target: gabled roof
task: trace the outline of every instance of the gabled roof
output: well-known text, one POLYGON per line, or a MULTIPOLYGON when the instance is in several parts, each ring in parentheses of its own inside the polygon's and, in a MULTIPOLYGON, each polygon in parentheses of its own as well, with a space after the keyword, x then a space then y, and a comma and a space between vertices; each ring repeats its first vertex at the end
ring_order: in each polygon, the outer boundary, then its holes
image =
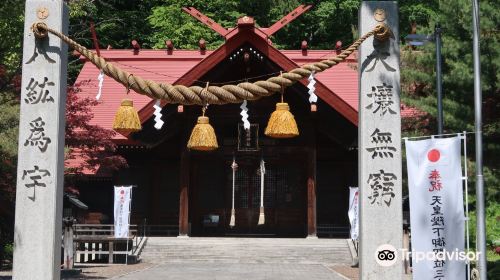
MULTIPOLYGON (((146 79, 189 86, 220 63, 242 45, 248 42, 269 59, 285 71, 287 71, 304 64, 319 61, 327 57, 335 55, 335 51, 327 50, 278 50, 264 37, 257 33, 262 31, 252 25, 245 24, 230 32, 233 33, 224 45, 213 51, 187 50, 138 50, 101 50, 101 56, 127 71, 146 79)), ((343 62, 323 72, 316 75, 316 92, 317 96, 352 123, 357 125, 358 117, 358 77, 356 52, 343 62)), ((99 104, 92 109, 94 116, 91 122, 111 130, 115 113, 125 95, 125 87, 109 77, 105 77, 99 104)), ((98 90, 98 78, 99 70, 88 61, 84 65, 78 77, 77 82, 90 81, 87 85, 81 89, 80 96, 94 98, 98 90)), ((131 92, 128 97, 134 101, 134 106, 138 110, 142 122, 147 121, 153 114, 153 105, 155 101, 146 96, 131 92)), ((117 134, 116 139, 126 140, 125 136, 117 134)), ((307 86, 307 79, 302 79, 301 83, 307 86)), ((402 115, 407 114, 403 110, 402 115)))
MULTIPOLYGON (((202 62, 213 63, 208 58, 213 52, 208 50, 204 56, 199 51, 183 50, 174 50, 172 55, 167 55, 166 50, 147 50, 141 51, 135 56, 132 50, 110 50, 108 51, 101 51, 101 55, 126 70, 147 79, 171 83, 189 85, 189 81, 196 80, 191 78, 203 75, 205 71, 196 71, 202 62)), ((316 75, 317 80, 316 89, 317 94, 321 99, 325 98, 328 104, 338 101, 335 109, 344 111, 345 117, 355 124, 357 123, 357 112, 358 92, 357 72, 353 69, 356 64, 354 57, 350 57, 347 61, 316 75)), ((92 108, 93 117, 92 124, 96 124, 111 130, 115 113, 122 99, 126 97, 124 86, 108 77, 105 77, 102 90, 102 94, 98 105, 92 108)), ((330 51, 317 51, 309 50, 306 57, 302 57, 302 51, 275 50, 283 55, 282 62, 278 64, 286 70, 294 67, 299 64, 303 64, 313 61, 317 61, 328 55, 332 55, 330 51)), ((77 79, 76 83, 88 81, 85 86, 81 88, 80 97, 95 98, 98 90, 98 80, 99 70, 89 62, 86 61, 77 79)), ((141 118, 144 121, 151 117, 153 100, 146 96, 131 92, 128 97, 132 99, 135 107, 140 112, 141 118)), ((121 135, 117 135, 116 139, 127 139, 121 135)), ((305 79, 302 83, 307 84, 305 79)))
MULTIPOLYGON (((270 60, 276 64, 285 71, 292 70, 300 65, 295 62, 281 51, 275 48, 264 38, 256 34, 253 28, 242 28, 223 45, 211 53, 194 67, 189 70, 181 77, 174 84, 181 84, 186 86, 190 86, 197 80, 214 68, 218 64, 229 57, 234 51, 245 43, 249 43, 266 56, 270 60)), ((348 102, 336 93, 329 87, 322 83, 322 79, 317 78, 316 86, 316 95, 354 124, 356 124, 358 116, 356 109, 350 106, 348 102)), ((140 119, 144 122, 152 116, 154 110, 153 105, 155 101, 151 101, 148 105, 142 108, 139 112, 140 119)), ((317 75, 320 77, 326 78, 333 73, 323 73, 323 75, 317 75)), ((306 86, 308 82, 306 78, 299 81, 306 86)))
MULTIPOLYGON (((180 51, 174 50, 174 54, 170 55, 164 50, 142 50, 135 56, 133 50, 101 50, 101 56, 107 59, 111 62, 135 75, 139 75, 147 79, 166 82, 173 83, 202 60, 207 55, 201 55, 199 51, 180 51)), ((92 124, 97 124, 107 129, 112 129, 112 125, 115 113, 120 105, 122 99, 126 97, 125 92, 125 87, 111 78, 105 76, 103 84, 101 97, 98 105, 92 108, 93 117, 92 124)), ((81 88, 80 97, 95 98, 98 91, 98 81, 99 69, 89 62, 86 62, 83 67, 77 79, 76 83, 90 81, 87 85, 81 88)), ((131 91, 128 96, 134 101, 134 107, 139 110, 146 106, 152 100, 148 97, 131 91)), ((116 139, 127 139, 123 136, 117 134, 116 139)))

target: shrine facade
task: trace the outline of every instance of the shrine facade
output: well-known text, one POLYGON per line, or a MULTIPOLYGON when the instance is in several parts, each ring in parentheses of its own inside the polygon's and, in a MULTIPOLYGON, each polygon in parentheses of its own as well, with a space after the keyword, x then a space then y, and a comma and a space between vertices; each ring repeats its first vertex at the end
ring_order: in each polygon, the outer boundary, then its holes
MULTIPOLYGON (((349 226, 347 214, 349 187, 357 185, 357 165, 358 79, 356 52, 343 62, 315 76, 315 93, 319 100, 311 105, 307 78, 288 88, 283 96, 295 117, 300 133, 298 137, 290 139, 273 139, 263 135, 268 119, 280 98, 279 94, 257 100, 248 100, 249 130, 243 128, 240 104, 210 105, 206 112, 218 138, 219 148, 212 152, 189 151, 185 145, 201 111, 200 106, 181 106, 162 103, 161 118, 164 123, 161 129, 155 128, 154 100, 140 94, 129 94, 139 112, 143 128, 140 132, 125 135, 117 134, 113 140, 118 146, 117 152, 127 160, 129 167, 111 173, 104 170, 86 171, 86 177, 77 183, 81 200, 87 203, 92 214, 87 217, 86 223, 113 223, 113 185, 134 185, 132 203, 131 224, 147 224, 151 235, 166 235, 171 228, 181 236, 288 236, 303 237, 330 236, 347 237, 349 226), (264 189, 265 224, 258 226, 261 182, 261 161, 265 162, 264 189), (232 199, 233 173, 231 166, 233 159, 238 165, 234 180, 235 227, 230 226, 232 199)), ((179 50, 169 41, 162 50, 145 50, 138 48, 123 50, 101 50, 101 55, 128 71, 147 79, 184 85, 231 84, 272 76, 304 64, 315 62, 336 54, 337 50, 311 50, 303 42, 300 50, 277 50, 269 39, 276 28, 258 28, 251 17, 242 17, 234 29, 215 30, 225 37, 225 44, 213 51, 205 49, 201 41, 199 50, 179 50)), ((93 107, 93 123, 111 129, 115 111, 126 94, 122 85, 107 77, 104 81, 99 105, 93 107)), ((82 82, 80 97, 94 98, 98 90, 99 69, 86 61, 76 83, 82 82)), ((402 110, 402 116, 411 115, 411 110, 402 110)))

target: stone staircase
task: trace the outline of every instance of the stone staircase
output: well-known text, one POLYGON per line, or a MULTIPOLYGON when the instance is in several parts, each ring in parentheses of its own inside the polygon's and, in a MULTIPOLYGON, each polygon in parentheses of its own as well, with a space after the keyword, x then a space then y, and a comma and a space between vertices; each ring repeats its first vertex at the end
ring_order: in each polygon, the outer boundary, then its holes
POLYGON ((346 239, 316 239, 284 238, 201 238, 193 237, 187 238, 165 237, 149 237, 141 256, 142 261, 155 264, 170 263, 206 263, 257 264, 261 263, 268 264, 317 264, 330 265, 351 263, 351 256, 346 239))

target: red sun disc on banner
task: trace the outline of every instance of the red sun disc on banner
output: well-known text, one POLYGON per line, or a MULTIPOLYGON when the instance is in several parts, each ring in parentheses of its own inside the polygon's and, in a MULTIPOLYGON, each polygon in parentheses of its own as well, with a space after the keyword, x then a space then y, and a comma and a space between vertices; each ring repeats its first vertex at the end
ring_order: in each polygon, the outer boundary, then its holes
POLYGON ((428 152, 427 156, 429 160, 429 161, 433 162, 437 162, 440 158, 440 154, 439 150, 435 149, 433 149, 428 152))
POLYGON ((120 193, 121 194, 123 195, 124 194, 124 190, 121 190, 120 193))

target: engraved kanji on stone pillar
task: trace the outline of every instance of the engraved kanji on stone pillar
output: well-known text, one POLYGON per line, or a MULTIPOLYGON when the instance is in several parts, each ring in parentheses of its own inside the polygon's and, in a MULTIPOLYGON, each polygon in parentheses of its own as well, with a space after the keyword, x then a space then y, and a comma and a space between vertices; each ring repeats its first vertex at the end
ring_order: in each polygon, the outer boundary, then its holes
POLYGON ((402 247, 402 227, 401 138, 400 93, 398 9, 396 1, 363 1, 359 15, 359 26, 360 34, 365 34, 370 31, 378 24, 384 23, 391 29, 392 33, 389 39, 382 41, 370 36, 359 48, 359 124, 358 128, 359 150, 360 224, 360 279, 402 279, 403 271, 401 256, 397 255, 402 247), (392 258, 380 258, 381 254, 396 256, 397 262, 392 258))
POLYGON ((45 22, 48 27, 67 34, 67 10, 63 0, 26 0, 25 15, 22 72, 18 159, 14 243, 13 279, 49 280, 60 279, 62 220, 64 149, 64 134, 65 122, 67 47, 60 39, 52 35, 42 39, 35 38, 31 28, 34 22, 45 22))

